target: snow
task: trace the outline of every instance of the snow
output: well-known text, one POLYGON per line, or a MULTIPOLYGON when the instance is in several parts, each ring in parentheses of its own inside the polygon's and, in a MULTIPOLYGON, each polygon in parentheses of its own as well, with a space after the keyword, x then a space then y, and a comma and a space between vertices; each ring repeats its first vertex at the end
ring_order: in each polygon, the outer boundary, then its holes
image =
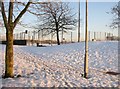
MULTIPOLYGON (((119 42, 116 41, 112 42, 89 42, 89 74, 90 78, 86 79, 81 76, 82 73, 83 75, 84 61, 84 42, 68 44, 64 44, 59 46, 55 45, 55 46, 42 47, 28 46, 14 46, 14 74, 17 75, 19 74, 23 76, 22 77, 16 78, 11 78, 3 79, 0 77, 2 81, 2 86, 11 87, 117 87, 118 85, 118 76, 106 74, 103 72, 110 71, 118 72, 118 43, 119 42)), ((0 50, 0 57, 1 55, 0 62, 0 67, 2 70, 0 74, 4 73, 4 55, 5 47, 3 44, 0 50)))

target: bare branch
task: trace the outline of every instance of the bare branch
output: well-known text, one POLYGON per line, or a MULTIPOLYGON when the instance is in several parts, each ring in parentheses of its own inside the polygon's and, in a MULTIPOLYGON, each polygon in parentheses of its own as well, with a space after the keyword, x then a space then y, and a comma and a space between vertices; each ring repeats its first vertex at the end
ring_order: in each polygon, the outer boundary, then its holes
POLYGON ((6 29, 10 28, 9 27, 7 22, 7 18, 5 12, 4 4, 3 1, 0 1, 1 7, 1 11, 3 19, 6 29))
POLYGON ((30 5, 32 2, 29 1, 25 7, 20 13, 17 17, 14 22, 14 28, 16 26, 20 19, 27 10, 30 5))
MULTIPOLYGON (((119 27, 120 25, 120 6, 119 5, 115 5, 111 10, 111 14, 113 14, 114 15, 113 20, 110 26, 110 28, 114 29, 119 27)), ((118 4, 120 3, 119 1, 118 4)))

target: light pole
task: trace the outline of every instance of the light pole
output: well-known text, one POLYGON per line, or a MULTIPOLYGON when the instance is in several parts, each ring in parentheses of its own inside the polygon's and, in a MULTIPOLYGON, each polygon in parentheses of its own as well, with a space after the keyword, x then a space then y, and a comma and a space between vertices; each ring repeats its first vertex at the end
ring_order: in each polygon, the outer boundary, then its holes
POLYGON ((101 31, 100 34, 100 42, 102 40, 101 35, 101 31))
POLYGON ((62 27, 62 31, 61 40, 62 45, 63 43, 63 29, 62 27))
POLYGON ((79 3, 78 16, 78 42, 80 42, 80 0, 79 0, 78 4, 79 3))
POLYGON ((94 40, 96 40, 96 32, 94 32, 94 40))
POLYGON ((73 39, 73 32, 71 30, 70 34, 71 32, 71 44, 73 42, 72 37, 73 39))
POLYGON ((38 30, 38 41, 40 41, 40 30, 38 30))
POLYGON ((105 31, 105 42, 106 40, 106 35, 107 33, 105 31))
POLYGON ((89 30, 89 41, 91 41, 91 35, 90 37, 91 33, 89 30))
POLYGON ((84 78, 88 78, 88 0, 86 0, 86 21, 85 34, 85 53, 84 66, 84 78))
MULTIPOLYGON (((120 0, 118 3, 118 21, 119 19, 118 28, 118 40, 119 42, 120 34, 119 36, 120 32, 119 30, 120 28, 120 0)), ((120 46, 119 45, 119 47, 120 47, 120 46)))
POLYGON ((53 33, 51 31, 51 47, 52 45, 53 33))
POLYGON ((43 31, 42 29, 41 36, 42 36, 41 39, 42 37, 41 44, 42 45, 44 41, 43 40, 43 31))

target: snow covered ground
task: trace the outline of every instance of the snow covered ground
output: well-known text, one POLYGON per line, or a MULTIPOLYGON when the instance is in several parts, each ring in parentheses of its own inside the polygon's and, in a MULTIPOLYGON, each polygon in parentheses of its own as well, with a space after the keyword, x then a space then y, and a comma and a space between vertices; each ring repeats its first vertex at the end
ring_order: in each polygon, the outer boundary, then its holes
MULTIPOLYGON (((117 41, 115 42, 89 42, 89 79, 86 79, 81 76, 82 73, 83 75, 84 56, 84 44, 83 42, 79 43, 66 44, 58 46, 39 47, 31 46, 14 46, 14 74, 17 75, 19 74, 23 76, 18 78, 14 78, 2 79, 0 76, 0 80, 2 80, 2 86, 11 87, 117 87, 118 85, 118 76, 106 74, 103 72, 110 71, 118 72, 118 43, 117 41)), ((1 76, 4 71, 4 56, 5 46, 1 44, 0 50, 0 54, 1 58, 0 59, 0 66, 1 70, 0 74, 1 76)))

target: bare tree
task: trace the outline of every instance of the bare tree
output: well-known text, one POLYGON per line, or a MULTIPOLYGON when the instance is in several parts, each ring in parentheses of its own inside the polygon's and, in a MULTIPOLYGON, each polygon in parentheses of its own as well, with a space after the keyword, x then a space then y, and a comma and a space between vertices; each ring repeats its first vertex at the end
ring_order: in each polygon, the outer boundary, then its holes
POLYGON ((5 28, 6 28, 6 42, 7 40, 6 47, 5 62, 5 77, 4 75, 5 78, 10 77, 14 77, 13 70, 13 62, 14 64, 13 59, 13 32, 16 26, 20 20, 21 18, 27 10, 31 3, 31 1, 29 0, 26 4, 22 11, 18 14, 16 18, 13 19, 14 11, 14 0, 11 0, 7 3, 9 4, 7 12, 6 13, 5 6, 5 5, 7 2, 6 3, 2 0, 0 2, 1 8, 1 12, 5 28))
POLYGON ((69 3, 61 2, 47 2, 47 4, 42 5, 41 4, 39 8, 41 8, 40 11, 41 11, 45 14, 42 16, 37 18, 39 18, 39 29, 43 30, 45 31, 46 29, 47 33, 55 33, 57 37, 57 44, 60 45, 59 34, 59 32, 63 30, 65 32, 67 32, 67 30, 73 30, 73 28, 76 24, 77 20, 74 18, 75 14, 71 14, 71 9, 69 7, 69 3))
POLYGON ((120 26, 120 0, 117 5, 114 6, 111 10, 111 12, 114 16, 112 23, 110 26, 111 28, 116 29, 114 28, 119 28, 120 26))
POLYGON ((45 13, 38 13, 39 9, 39 7, 38 9, 39 4, 46 4, 43 2, 32 2, 32 0, 29 0, 25 2, 23 2, 25 1, 21 2, 18 0, 7 0, 7 2, 4 2, 4 0, 0 0, 0 9, 2 16, 5 28, 6 28, 6 39, 7 43, 6 45, 5 60, 5 76, 3 77, 7 78, 10 77, 14 77, 13 70, 13 66, 14 62, 13 57, 13 33, 16 26, 20 23, 22 22, 20 21, 23 16, 27 11, 32 14, 34 15, 38 15, 36 16, 41 15, 45 13))

